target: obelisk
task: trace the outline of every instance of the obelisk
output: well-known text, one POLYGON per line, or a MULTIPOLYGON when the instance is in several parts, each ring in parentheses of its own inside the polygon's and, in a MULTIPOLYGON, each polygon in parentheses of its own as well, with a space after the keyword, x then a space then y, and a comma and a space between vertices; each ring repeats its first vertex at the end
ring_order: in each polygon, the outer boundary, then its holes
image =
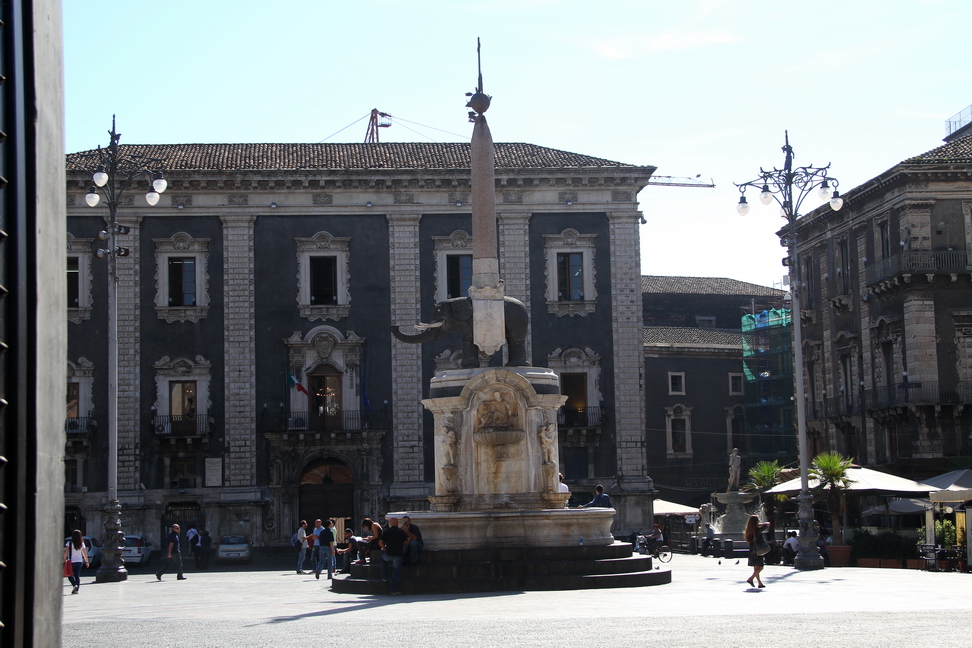
POLYGON ((500 278, 497 246, 494 172, 495 158, 492 137, 484 114, 490 105, 491 97, 484 94, 481 67, 480 44, 477 38, 478 84, 475 93, 467 93, 471 97, 466 106, 472 109, 469 114, 470 120, 475 124, 470 147, 471 167, 473 251, 472 281, 469 293, 473 306, 473 338, 482 355, 488 357, 499 351, 505 342, 504 299, 504 286, 500 278))

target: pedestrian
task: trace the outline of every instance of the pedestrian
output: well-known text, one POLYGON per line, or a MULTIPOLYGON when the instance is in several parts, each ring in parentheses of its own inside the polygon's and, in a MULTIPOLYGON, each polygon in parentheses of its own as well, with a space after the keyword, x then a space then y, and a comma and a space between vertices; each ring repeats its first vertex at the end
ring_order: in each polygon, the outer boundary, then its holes
POLYGON ((702 543, 702 555, 707 556, 712 549, 714 542, 714 531, 710 525, 711 524, 705 523, 705 534, 702 543))
POLYGON ((758 553, 756 548, 761 544, 766 544, 762 534, 762 528, 768 527, 768 523, 760 523, 757 515, 751 515, 748 520, 744 533, 744 538, 749 545, 749 554, 748 565, 754 568, 753 574, 746 581, 752 588, 755 579, 760 589, 765 587, 760 575, 764 565, 764 554, 758 553))
POLYGON ((195 523, 189 525, 186 535, 187 545, 188 546, 190 555, 195 557, 198 569, 198 557, 197 553, 198 547, 201 537, 201 535, 197 529, 195 523))
POLYGON ((324 529, 321 518, 317 518, 314 523, 314 527, 310 533, 313 537, 312 542, 309 538, 309 546, 312 546, 311 557, 311 562, 314 567, 315 577, 319 580, 320 570, 317 568, 320 561, 320 550, 321 540, 320 536, 324 529))
POLYGON ((599 484, 595 487, 596 494, 592 500, 586 504, 581 505, 577 508, 597 507, 613 508, 613 506, 609 495, 604 492, 603 485, 599 484))
POLYGON ((827 567, 831 566, 828 549, 827 547, 832 543, 832 537, 825 525, 820 525, 818 536, 816 543, 819 552, 824 561, 824 566, 827 567))
POLYGON ((418 565, 419 553, 424 547, 421 530, 418 526, 412 523, 408 514, 402 517, 401 527, 408 537, 409 541, 408 548, 408 552, 406 553, 404 563, 412 565, 418 565))
MULTIPOLYGON (((333 578, 334 564, 334 547, 335 541, 333 532, 333 528, 335 523, 333 519, 328 519, 324 528, 320 531, 314 530, 317 536, 316 545, 319 549, 318 556, 318 561, 315 568, 315 578, 319 579, 320 575, 326 568, 328 581, 333 578)), ((321 522, 318 519, 316 523, 321 522)))
POLYGON ((390 591, 391 595, 400 595, 399 584, 401 568, 404 556, 408 549, 409 539, 407 534, 400 528, 396 517, 387 517, 389 527, 379 540, 379 546, 384 550, 381 561, 381 569, 382 581, 389 581, 387 569, 391 562, 390 591))
POLYGON ((354 536, 351 528, 344 529, 344 541, 346 547, 336 549, 336 553, 343 556, 342 568, 340 573, 350 573, 352 565, 357 558, 360 546, 360 538, 354 536))
POLYGON ((197 565, 200 570, 208 570, 208 566, 212 555, 212 538, 208 530, 203 530, 197 553, 198 559, 197 565))
POLYGON ((360 547, 361 557, 356 564, 367 564, 372 549, 380 549, 380 539, 382 535, 382 527, 369 518, 365 518, 362 522, 361 526, 365 534, 362 538, 360 547))
POLYGON ((180 531, 180 525, 173 524, 166 540, 167 548, 166 561, 156 574, 157 580, 161 582, 163 573, 175 565, 177 571, 177 580, 185 580, 186 578, 183 574, 183 568, 180 539, 179 535, 180 531))
POLYGON ((799 542, 796 531, 790 531, 787 538, 784 543, 782 549, 782 559, 784 565, 792 565, 796 556, 799 551, 799 542))
POLYGON ((78 594, 80 586, 80 575, 82 567, 88 567, 89 561, 85 545, 84 544, 81 531, 76 529, 72 533, 71 537, 65 546, 64 555, 64 561, 70 561, 72 568, 72 574, 69 578, 69 582, 73 585, 72 594, 78 594))
POLYGON ((308 549, 308 544, 306 528, 307 524, 306 520, 301 520, 297 531, 295 535, 295 539, 297 551, 297 565, 296 574, 305 574, 303 567, 305 561, 307 557, 308 549))

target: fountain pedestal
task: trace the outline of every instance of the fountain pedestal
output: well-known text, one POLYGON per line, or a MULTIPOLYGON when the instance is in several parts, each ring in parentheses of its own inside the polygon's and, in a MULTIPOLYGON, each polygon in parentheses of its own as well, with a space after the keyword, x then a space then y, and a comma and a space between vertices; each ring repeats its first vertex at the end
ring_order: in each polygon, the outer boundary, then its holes
POLYGON ((743 492, 727 492, 725 493, 713 493, 718 502, 726 506, 725 513, 717 518, 718 532, 723 539, 743 539, 745 528, 751 514, 743 506, 753 501, 755 494, 743 492))

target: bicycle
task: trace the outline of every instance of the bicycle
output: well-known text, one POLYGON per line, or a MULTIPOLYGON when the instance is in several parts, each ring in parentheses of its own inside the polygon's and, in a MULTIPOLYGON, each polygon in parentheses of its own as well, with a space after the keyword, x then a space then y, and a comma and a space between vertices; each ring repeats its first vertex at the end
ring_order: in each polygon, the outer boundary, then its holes
POLYGON ((667 563, 671 561, 672 557, 672 552, 669 546, 662 543, 656 544, 650 550, 648 546, 649 541, 645 535, 637 535, 637 549, 638 553, 651 555, 655 559, 662 563, 667 563))

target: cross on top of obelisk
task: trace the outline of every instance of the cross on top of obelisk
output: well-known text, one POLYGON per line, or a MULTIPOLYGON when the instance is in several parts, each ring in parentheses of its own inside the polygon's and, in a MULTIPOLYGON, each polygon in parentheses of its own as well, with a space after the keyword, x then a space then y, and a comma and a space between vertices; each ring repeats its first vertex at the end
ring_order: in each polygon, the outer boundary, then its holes
POLYGON ((491 97, 483 93, 483 80, 481 66, 481 46, 479 38, 477 38, 477 51, 478 83, 475 93, 466 93, 466 96, 470 98, 466 106, 473 109, 469 114, 470 121, 475 122, 476 115, 485 113, 489 109, 491 97))

